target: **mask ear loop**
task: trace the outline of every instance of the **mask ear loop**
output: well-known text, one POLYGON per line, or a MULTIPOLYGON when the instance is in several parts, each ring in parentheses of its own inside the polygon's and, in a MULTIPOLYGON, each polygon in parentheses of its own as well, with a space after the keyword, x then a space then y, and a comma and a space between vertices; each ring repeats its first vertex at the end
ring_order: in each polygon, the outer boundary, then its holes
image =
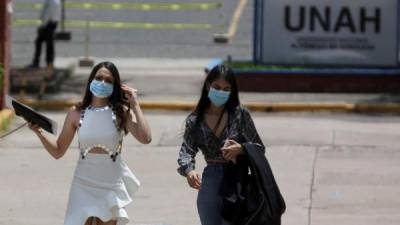
POLYGON ((10 135, 18 130, 22 128, 28 124, 28 122, 26 122, 24 123, 18 127, 6 133, 1 136, 0 135, 0 140, 10 135))

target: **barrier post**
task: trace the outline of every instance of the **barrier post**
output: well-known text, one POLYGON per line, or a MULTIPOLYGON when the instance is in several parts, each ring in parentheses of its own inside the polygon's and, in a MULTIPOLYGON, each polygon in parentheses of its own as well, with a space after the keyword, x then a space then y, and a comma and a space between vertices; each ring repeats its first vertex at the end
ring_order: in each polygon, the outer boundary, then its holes
POLYGON ((11 20, 10 21, 12 11, 11 0, 4 0, 0 2, 0 63, 3 68, 3 74, 0 78, 0 109, 3 109, 4 105, 4 99, 6 94, 7 96, 9 89, 9 75, 10 67, 9 69, 10 63, 10 49, 11 41, 10 34, 11 34, 10 30, 11 26, 10 24, 11 20))

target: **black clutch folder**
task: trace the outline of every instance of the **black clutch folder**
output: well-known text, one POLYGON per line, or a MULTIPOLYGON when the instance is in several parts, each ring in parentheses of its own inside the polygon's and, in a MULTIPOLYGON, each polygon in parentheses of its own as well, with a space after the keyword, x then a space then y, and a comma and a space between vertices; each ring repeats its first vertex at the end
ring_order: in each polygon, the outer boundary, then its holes
POLYGON ((57 123, 40 113, 36 111, 30 107, 17 101, 9 96, 7 96, 7 106, 12 109, 14 109, 16 115, 22 117, 26 120, 38 125, 46 131, 55 135, 57 134, 57 123))

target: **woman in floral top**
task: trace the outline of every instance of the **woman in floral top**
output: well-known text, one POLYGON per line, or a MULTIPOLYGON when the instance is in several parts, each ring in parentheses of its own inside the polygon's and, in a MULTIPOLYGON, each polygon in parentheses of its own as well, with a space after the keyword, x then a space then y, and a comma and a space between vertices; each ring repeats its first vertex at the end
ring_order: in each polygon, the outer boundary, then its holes
POLYGON ((179 166, 178 171, 181 175, 186 177, 190 187, 198 190, 197 207, 202 225, 214 225, 229 224, 220 217, 220 211, 222 204, 222 200, 218 194, 226 165, 230 161, 234 161, 238 155, 243 153, 242 143, 249 142, 259 145, 264 152, 265 150, 264 146, 257 132, 252 119, 247 109, 240 107, 238 88, 232 71, 229 67, 222 65, 218 65, 209 72, 203 86, 201 97, 195 110, 187 117, 183 142, 179 153, 178 162, 179 166), (203 154, 207 164, 202 174, 202 179, 195 169, 195 156, 200 149, 203 154))

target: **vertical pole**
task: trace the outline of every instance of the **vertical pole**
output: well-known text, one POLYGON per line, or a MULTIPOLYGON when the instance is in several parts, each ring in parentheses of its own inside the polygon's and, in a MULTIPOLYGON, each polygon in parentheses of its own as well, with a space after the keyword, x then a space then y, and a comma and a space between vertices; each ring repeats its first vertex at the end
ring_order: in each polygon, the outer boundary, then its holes
POLYGON ((89 16, 87 16, 86 19, 86 29, 85 46, 85 54, 84 54, 86 59, 90 58, 89 57, 89 51, 90 35, 90 31, 89 16))
POLYGON ((66 2, 65 0, 61 0, 61 10, 60 27, 60 31, 56 33, 57 34, 55 36, 56 40, 67 41, 71 40, 71 33, 67 31, 65 31, 66 17, 66 2))
POLYGON ((11 45, 10 38, 10 21, 12 8, 11 7, 11 0, 2 0, 0 3, 0 63, 3 68, 3 76, 1 77, 0 96, 0 109, 4 108, 4 103, 5 95, 7 95, 9 90, 9 82, 10 60, 10 43, 11 45))
POLYGON ((257 57, 258 63, 261 63, 264 59, 263 60, 264 56, 264 27, 265 19, 264 15, 265 13, 265 9, 264 4, 266 4, 263 0, 259 0, 258 3, 258 20, 257 24, 258 34, 258 44, 257 51, 258 49, 257 57))
POLYGON ((399 66, 400 66, 400 23, 399 25, 400 21, 400 3, 398 0, 397 3, 397 40, 396 38, 397 44, 397 55, 396 60, 397 58, 396 65, 399 66))
POLYGON ((93 60, 89 58, 90 38, 90 14, 87 14, 86 21, 86 35, 84 43, 84 56, 83 58, 79 60, 79 66, 82 67, 92 67, 94 63, 94 61, 93 60))
POLYGON ((258 27, 257 25, 259 21, 258 14, 258 6, 259 8, 258 0, 254 0, 253 2, 254 6, 253 17, 253 61, 255 64, 258 60, 258 56, 257 52, 258 46, 258 27))
POLYGON ((61 3, 62 3, 61 14, 61 31, 63 32, 65 29, 65 0, 62 0, 61 3))

